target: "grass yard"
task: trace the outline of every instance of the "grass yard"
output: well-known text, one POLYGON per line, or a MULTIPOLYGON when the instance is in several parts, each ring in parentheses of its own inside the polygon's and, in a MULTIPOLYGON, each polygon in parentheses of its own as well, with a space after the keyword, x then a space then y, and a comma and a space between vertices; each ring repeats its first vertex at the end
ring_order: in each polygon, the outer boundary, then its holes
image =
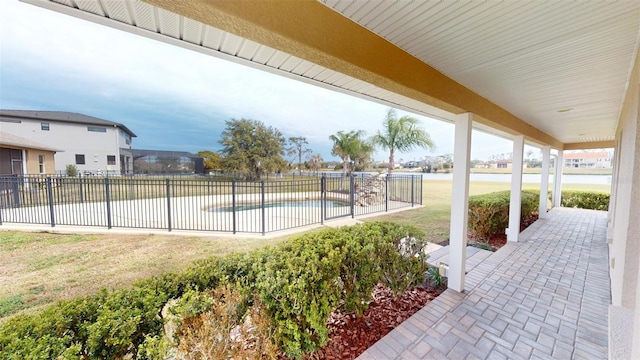
MULTIPOLYGON (((599 169, 591 168, 563 168, 563 174, 568 175, 612 175, 612 168, 597 168, 599 169)), ((511 174, 512 169, 503 169, 491 168, 487 169, 479 168, 473 168, 469 170, 472 173, 495 174, 511 174)), ((524 168, 523 171, 524 174, 541 174, 543 168, 524 168)), ((553 174, 553 169, 551 169, 550 173, 553 174)))
POLYGON ((97 292, 101 288, 115 289, 127 286, 138 280, 162 273, 184 269, 198 259, 235 252, 247 251, 282 241, 285 238, 263 239, 246 239, 234 237, 191 237, 160 235, 130 235, 110 234, 92 235, 70 234, 36 233, 12 231, 0 231, 0 319, 21 311, 29 311, 62 299, 69 299, 97 292))
MULTIPOLYGON (((384 214, 379 216, 367 218, 366 221, 388 220, 404 224, 414 225, 425 231, 428 240, 435 243, 446 242, 449 238, 450 207, 452 191, 452 182, 449 180, 423 180, 423 201, 424 207, 392 214, 384 214)), ((510 183, 504 182, 491 182, 478 181, 470 182, 469 195, 476 195, 506 190, 510 190, 510 183)), ((595 191, 610 192, 610 185, 570 184, 563 184, 563 190, 588 190, 595 191)), ((539 189, 539 184, 535 183, 523 183, 523 190, 535 190, 539 189)))
MULTIPOLYGON (((104 287, 110 289, 125 287, 140 279, 167 272, 181 270, 191 265, 195 260, 235 252, 240 252, 278 243, 287 238, 246 238, 226 236, 212 237, 188 237, 164 235, 133 235, 111 234, 91 235, 39 233, 0 230, 0 319, 24 311, 30 311, 63 299, 69 299, 94 293, 104 287)), ((378 216, 366 221, 387 220, 418 226, 426 232, 428 240, 436 243, 448 240, 449 232, 450 206, 452 186, 451 181, 425 180, 423 184, 423 208, 378 216)), ((509 189, 509 183, 489 182, 472 182, 469 189, 472 195, 509 189)), ((609 191, 609 185, 564 185, 564 189, 609 191)), ((538 184, 524 184, 524 189, 538 189, 538 184)))

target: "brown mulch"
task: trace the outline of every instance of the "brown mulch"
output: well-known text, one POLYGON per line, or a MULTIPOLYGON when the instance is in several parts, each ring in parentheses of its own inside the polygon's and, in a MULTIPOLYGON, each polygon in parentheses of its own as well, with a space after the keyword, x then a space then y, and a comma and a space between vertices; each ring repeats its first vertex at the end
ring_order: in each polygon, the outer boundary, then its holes
POLYGON ((372 300, 367 311, 360 318, 353 314, 344 314, 336 312, 331 314, 327 323, 329 330, 329 343, 311 356, 311 359, 354 359, 401 323, 408 318, 441 293, 446 287, 426 289, 421 287, 408 290, 396 299, 391 290, 381 285, 377 285, 372 294, 372 300))
MULTIPOLYGON (((490 236, 488 242, 491 247, 496 250, 500 248, 506 244, 507 238, 505 233, 498 233, 490 236)), ((520 228, 521 232, 536 221, 538 218, 538 213, 532 215, 520 223, 520 228)))
MULTIPOLYGON (((389 289, 381 285, 377 285, 372 294, 372 300, 367 311, 360 318, 353 314, 344 314, 337 312, 331 314, 327 323, 329 330, 329 342, 324 347, 310 355, 309 359, 322 359, 333 360, 354 359, 396 327, 411 316, 444 291, 447 287, 431 288, 418 287, 408 290, 398 298, 394 297, 393 292, 389 289)), ((506 234, 493 234, 487 242, 495 249, 498 249, 506 244, 506 234)), ((521 223, 521 232, 538 219, 538 215, 534 214, 521 223)))

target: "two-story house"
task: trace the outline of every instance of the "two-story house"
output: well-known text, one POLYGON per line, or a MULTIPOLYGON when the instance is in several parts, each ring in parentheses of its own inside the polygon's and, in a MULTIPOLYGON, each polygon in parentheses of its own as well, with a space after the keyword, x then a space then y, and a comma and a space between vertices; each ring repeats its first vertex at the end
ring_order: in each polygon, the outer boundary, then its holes
POLYGON ((579 152, 571 153, 569 152, 564 154, 565 168, 612 168, 612 160, 613 156, 611 152, 603 151, 597 152, 579 152))
POLYGON ((123 124, 76 113, 52 111, 14 110, 0 110, 0 131, 61 150, 55 154, 55 169, 47 169, 49 173, 65 173, 67 165, 75 165, 79 172, 87 174, 128 174, 133 172, 133 159, 131 154, 132 140, 136 135, 123 124))

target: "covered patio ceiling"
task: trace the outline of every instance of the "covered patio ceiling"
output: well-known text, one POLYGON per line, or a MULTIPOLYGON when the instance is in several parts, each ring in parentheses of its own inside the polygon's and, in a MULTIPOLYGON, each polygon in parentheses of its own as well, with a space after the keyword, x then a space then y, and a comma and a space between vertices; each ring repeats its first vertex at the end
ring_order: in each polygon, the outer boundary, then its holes
POLYGON ((634 0, 613 2, 518 2, 367 1, 333 0, 270 1, 144 0, 105 1, 101 0, 22 0, 36 5, 189 49, 256 67, 300 80, 363 97, 438 119, 452 121, 458 113, 475 113, 474 127, 503 136, 523 134, 529 143, 563 149, 612 147, 618 121, 640 38, 640 2, 634 0))

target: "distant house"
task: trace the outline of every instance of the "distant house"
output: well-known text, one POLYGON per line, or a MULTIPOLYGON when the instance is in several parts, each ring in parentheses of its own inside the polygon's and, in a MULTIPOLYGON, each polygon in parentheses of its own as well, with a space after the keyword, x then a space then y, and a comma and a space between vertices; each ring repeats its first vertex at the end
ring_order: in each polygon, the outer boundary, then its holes
MULTIPOLYGON (((502 160, 492 161, 488 163, 487 168, 508 169, 512 169, 513 164, 512 160, 504 159, 502 160)), ((523 164, 523 169, 528 167, 528 164, 524 163, 523 164)))
POLYGON ((0 131, 0 176, 9 175, 22 175, 45 174, 51 173, 55 167, 55 155, 59 150, 49 146, 2 131, 0 131))
POLYGON ((501 169, 511 169, 512 167, 512 160, 497 160, 496 163, 496 168, 501 169))
POLYGON ((565 153, 563 154, 564 164, 565 168, 612 168, 612 154, 608 152, 604 151, 599 152, 591 152, 565 153))
POLYGON ((47 147, 59 149, 55 154, 55 165, 46 168, 46 173, 64 173, 67 165, 75 165, 81 173, 95 173, 124 174, 132 172, 133 160, 130 153, 132 145, 132 138, 137 136, 123 124, 75 113, 55 111, 9 110, 0 110, 0 128, 4 132, 42 144, 47 147))
POLYGON ((204 173, 204 158, 188 152, 156 150, 133 149, 129 150, 133 159, 133 174, 200 174, 204 173))

